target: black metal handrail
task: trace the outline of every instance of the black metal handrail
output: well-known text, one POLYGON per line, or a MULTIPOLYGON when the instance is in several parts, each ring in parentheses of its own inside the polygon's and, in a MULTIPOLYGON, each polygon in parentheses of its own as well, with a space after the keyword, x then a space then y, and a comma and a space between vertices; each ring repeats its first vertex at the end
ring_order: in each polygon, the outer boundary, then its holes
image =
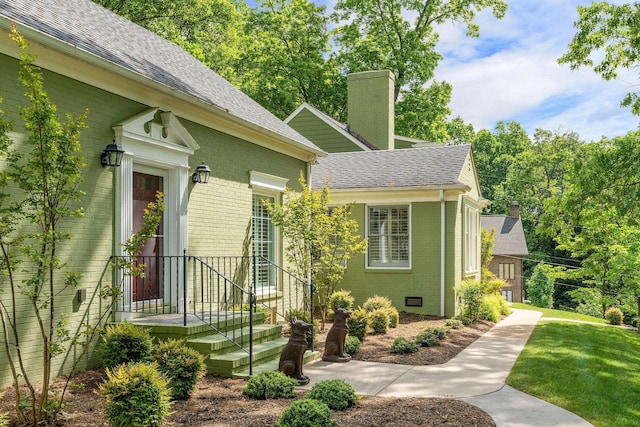
POLYGON ((114 268, 114 283, 119 289, 116 311, 149 315, 183 313, 183 324, 187 326, 187 316, 192 315, 232 342, 239 348, 250 355, 250 372, 253 364, 253 337, 254 315, 257 310, 264 311, 272 323, 288 321, 293 316, 308 321, 312 321, 314 286, 264 257, 258 256, 186 256, 186 250, 183 256, 141 256, 132 258, 112 256, 110 261, 114 268), (247 335, 244 328, 235 328, 243 323, 243 317, 249 315, 249 330, 247 335), (138 277, 127 270, 127 265, 142 270, 143 274, 138 277), (248 349, 244 344, 248 340, 248 349))

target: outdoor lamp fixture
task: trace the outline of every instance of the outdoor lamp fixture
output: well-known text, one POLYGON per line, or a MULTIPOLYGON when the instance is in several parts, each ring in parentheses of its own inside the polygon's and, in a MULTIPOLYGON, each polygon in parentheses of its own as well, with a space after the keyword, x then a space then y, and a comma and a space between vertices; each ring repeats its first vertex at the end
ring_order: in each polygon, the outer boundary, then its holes
POLYGON ((125 152, 122 147, 115 143, 115 139, 111 144, 107 145, 101 154, 101 165, 104 167, 108 166, 113 167, 119 167, 124 153, 125 152))
POLYGON ((201 183, 205 184, 208 183, 209 178, 211 171, 210 167, 203 162, 198 166, 192 176, 192 182, 197 183, 201 183))

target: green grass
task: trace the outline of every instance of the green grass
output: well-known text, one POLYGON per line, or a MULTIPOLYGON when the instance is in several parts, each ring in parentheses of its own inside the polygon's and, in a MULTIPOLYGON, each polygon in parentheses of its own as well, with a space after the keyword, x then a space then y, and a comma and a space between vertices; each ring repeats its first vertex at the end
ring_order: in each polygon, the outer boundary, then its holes
POLYGON ((588 322, 602 323, 605 324, 607 323, 605 319, 581 314, 574 312, 552 309, 547 309, 534 306, 530 304, 516 303, 512 303, 509 307, 516 309, 523 309, 537 311, 543 313, 543 317, 549 317, 583 321, 588 322))
POLYGON ((506 382, 515 388, 566 409, 582 417, 597 427, 637 427, 640 422, 640 376, 638 372, 640 365, 640 334, 636 331, 571 322, 550 321, 538 323, 506 382))

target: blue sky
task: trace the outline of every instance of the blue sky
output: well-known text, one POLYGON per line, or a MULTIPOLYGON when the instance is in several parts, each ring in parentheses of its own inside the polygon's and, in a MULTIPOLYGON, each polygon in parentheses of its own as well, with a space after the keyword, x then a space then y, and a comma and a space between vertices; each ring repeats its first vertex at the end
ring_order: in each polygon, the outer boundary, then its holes
MULTIPOLYGON (((556 131, 576 131, 584 140, 595 140, 603 136, 614 137, 638 128, 640 118, 632 115, 628 109, 619 106, 625 93, 634 89, 638 82, 637 75, 631 72, 623 72, 617 81, 604 81, 590 69, 570 70, 568 66, 557 64, 557 60, 565 51, 575 32, 573 25, 577 18, 577 5, 590 5, 591 0, 509 0, 509 9, 504 19, 498 21, 489 13, 482 13, 478 18, 481 34, 479 39, 465 37, 465 27, 449 23, 439 26, 440 41, 437 48, 444 58, 436 70, 436 79, 452 83, 453 91, 451 105, 453 117, 460 116, 478 130, 483 128, 492 129, 498 121, 519 121, 531 135, 538 128, 556 131)), ((317 0, 316 4, 326 4, 330 9, 336 0, 317 0)))

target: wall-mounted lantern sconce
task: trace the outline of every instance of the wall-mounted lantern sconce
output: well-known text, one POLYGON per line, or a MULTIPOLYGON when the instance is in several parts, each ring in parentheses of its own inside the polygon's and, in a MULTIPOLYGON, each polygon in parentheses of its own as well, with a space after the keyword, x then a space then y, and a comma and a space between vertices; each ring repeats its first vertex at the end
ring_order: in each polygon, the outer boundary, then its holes
POLYGON ((112 143, 106 146, 101 155, 101 165, 104 167, 108 166, 113 167, 119 167, 124 153, 125 152, 122 147, 115 143, 115 139, 112 143))
POLYGON ((205 184, 208 183, 209 178, 211 171, 210 167, 203 162, 198 166, 192 176, 192 182, 197 183, 201 183, 205 184))

